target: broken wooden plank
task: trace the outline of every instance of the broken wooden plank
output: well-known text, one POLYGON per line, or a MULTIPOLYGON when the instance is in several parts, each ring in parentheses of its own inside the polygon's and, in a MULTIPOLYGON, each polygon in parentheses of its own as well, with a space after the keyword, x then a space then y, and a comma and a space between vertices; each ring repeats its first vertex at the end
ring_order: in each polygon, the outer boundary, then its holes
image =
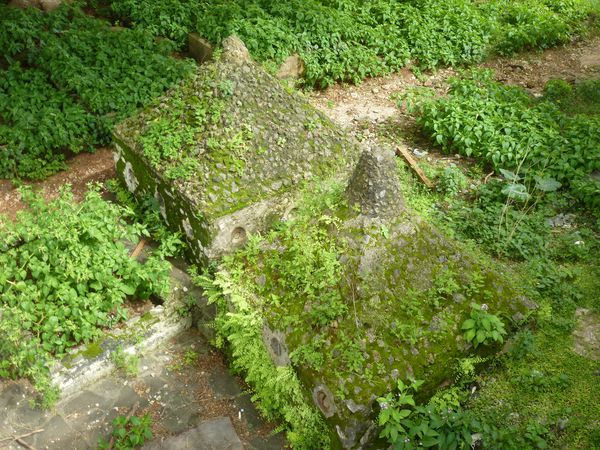
POLYGON ((422 170, 418 165, 416 161, 405 147, 397 146, 396 149, 396 156, 402 156, 404 159, 419 178, 427 187, 431 188, 435 187, 434 186, 433 182, 426 176, 422 170))

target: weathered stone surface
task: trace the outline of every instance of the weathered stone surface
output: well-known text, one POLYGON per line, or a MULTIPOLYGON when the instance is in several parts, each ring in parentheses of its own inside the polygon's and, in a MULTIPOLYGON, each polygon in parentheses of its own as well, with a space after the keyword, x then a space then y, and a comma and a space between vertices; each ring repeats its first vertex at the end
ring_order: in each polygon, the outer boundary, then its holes
POLYGON ((283 79, 288 78, 296 79, 301 77, 304 73, 305 67, 303 62, 299 55, 293 54, 288 57, 282 64, 279 68, 276 76, 283 79))
POLYGON ((190 33, 188 36, 188 51, 193 58, 199 63, 201 64, 210 59, 213 52, 213 48, 211 44, 206 40, 196 33, 190 33))
POLYGON ((277 366, 285 366, 291 364, 288 347, 285 342, 285 333, 278 331, 273 331, 265 324, 263 328, 263 341, 271 356, 271 358, 277 366))
POLYGON ((358 206, 362 214, 369 217, 395 217, 403 210, 404 204, 396 171, 395 153, 388 149, 376 149, 370 148, 363 151, 353 173, 347 188, 347 195, 350 206, 358 206))
POLYGON ((41 6, 44 11, 48 12, 52 11, 56 9, 62 4, 62 0, 40 0, 41 6))
POLYGON ((576 312, 576 316, 578 320, 577 325, 573 333, 573 351, 582 356, 594 360, 600 360, 600 316, 589 309, 579 308, 576 312))
POLYGON ((346 172, 359 153, 358 145, 296 93, 287 91, 279 81, 250 60, 247 49, 237 37, 224 40, 222 58, 202 65, 196 74, 140 114, 118 125, 114 131, 116 171, 129 190, 141 197, 153 197, 163 217, 173 229, 180 231, 188 244, 189 255, 193 262, 203 264, 244 244, 249 235, 266 229, 292 209, 298 188, 304 181, 346 172), (157 125, 169 120, 169 131, 156 131, 162 140, 153 147, 147 142, 157 125), (207 109, 216 108, 211 119, 198 126, 196 116, 206 117, 207 109), (163 141, 179 147, 166 149, 170 157, 155 157, 165 151, 163 141), (183 163, 194 166, 194 170, 183 176, 176 175, 187 167, 183 163), (194 136, 192 141, 182 144, 183 136, 194 136), (181 115, 175 118, 172 111, 181 111, 181 115))
MULTIPOLYGON (((512 326, 508 318, 537 306, 520 293, 518 283, 511 283, 510 275, 443 234, 404 206, 392 152, 371 149, 363 153, 345 191, 350 204, 338 206, 338 210, 327 207, 323 214, 339 220, 331 230, 331 238, 343 252, 339 259, 343 266, 336 289, 345 294, 348 310, 327 324, 311 329, 300 326, 285 326, 286 323, 304 323, 308 317, 297 311, 311 312, 311 304, 301 295, 275 307, 263 296, 264 286, 282 286, 273 281, 280 275, 261 271, 260 256, 236 282, 244 285, 237 294, 246 296, 247 304, 258 305, 255 313, 261 314, 269 325, 269 337, 277 336, 277 343, 273 346, 263 333, 262 341, 275 366, 280 364, 272 347, 280 348, 279 343, 286 342, 286 352, 293 354, 303 346, 314 344, 322 358, 317 366, 306 361, 295 362, 294 367, 306 393, 310 395, 337 439, 336 445, 349 449, 376 448, 377 430, 377 398, 392 390, 398 379, 407 380, 412 376, 425 381, 419 395, 431 395, 451 377, 456 359, 472 354, 473 348, 464 338, 460 325, 470 315, 472 303, 486 304, 490 311, 503 317, 507 326, 512 326), (340 339, 352 342, 354 369, 349 366, 340 339)), ((280 243, 283 260, 294 255, 285 253, 288 242, 284 239, 280 243)), ((485 348, 486 354, 491 354, 500 348, 485 348)), ((272 257, 272 244, 263 258, 272 257)))
POLYGON ((236 433, 231 421, 228 417, 220 417, 202 422, 197 428, 188 431, 178 436, 169 438, 162 442, 154 442, 143 447, 146 450, 182 450, 201 449, 206 450, 244 450, 244 446, 236 433))
POLYGON ((236 36, 230 36, 224 40, 222 44, 223 50, 223 60, 227 62, 235 64, 240 66, 246 64, 251 63, 251 58, 249 53, 244 43, 236 36))
POLYGON ((31 7, 41 8, 41 5, 40 0, 10 0, 9 5, 14 7, 23 9, 31 7))
MULTIPOLYGON (((224 408, 237 418, 238 410, 241 417, 240 422, 246 431, 242 438, 247 449, 285 448, 285 442, 280 434, 263 440, 265 421, 251 403, 249 393, 244 393, 237 379, 226 370, 222 364, 207 364, 200 367, 193 365, 184 364, 183 355, 189 351, 198 352, 198 362, 203 358, 213 361, 221 361, 207 341, 194 330, 188 330, 172 340, 163 344, 158 350, 142 355, 140 362, 140 374, 134 379, 129 379, 118 373, 113 373, 84 389, 74 391, 72 395, 59 401, 52 410, 43 410, 30 404, 35 394, 28 383, 0 380, 0 436, 4 437, 25 435, 34 430, 44 430, 24 437, 23 441, 35 448, 65 450, 96 450, 100 439, 108 442, 113 429, 112 422, 117 415, 127 415, 137 404, 136 415, 142 415, 150 405, 154 409, 153 426, 168 434, 183 433, 202 425, 199 429, 204 430, 202 446, 192 445, 189 449, 227 448, 228 443, 239 445, 228 424, 218 422, 209 427, 204 423, 206 411, 214 411, 215 406, 224 408), (238 390, 235 398, 219 396, 212 383, 212 379, 218 379, 231 390, 238 390), (221 431, 228 433, 229 438, 224 441, 221 431), (255 447, 250 441, 259 443, 255 447)), ((16 442, 2 441, 2 449, 19 450, 25 448, 16 442)), ((150 448, 163 448, 161 440, 157 436, 157 443, 147 443, 150 448)))

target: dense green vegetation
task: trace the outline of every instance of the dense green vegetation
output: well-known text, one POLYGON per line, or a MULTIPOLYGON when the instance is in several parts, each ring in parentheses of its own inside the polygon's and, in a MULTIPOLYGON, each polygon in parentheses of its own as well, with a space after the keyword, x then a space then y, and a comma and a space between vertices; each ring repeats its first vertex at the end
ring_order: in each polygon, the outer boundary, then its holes
MULTIPOLYGON (((584 106, 584 113, 574 113, 572 104, 589 92, 597 94, 600 84, 598 80, 581 83, 574 88, 561 81, 550 82, 546 88, 546 95, 537 99, 528 94, 520 88, 507 86, 493 81, 491 71, 474 71, 468 76, 450 80, 450 91, 447 97, 439 98, 423 93, 410 100, 417 100, 411 105, 418 116, 418 122, 444 152, 455 153, 474 157, 489 164, 496 170, 501 170, 510 183, 504 190, 515 200, 526 201, 532 197, 530 191, 554 191, 566 185, 579 200, 598 211, 600 185, 589 176, 593 171, 600 170, 600 115, 593 114, 589 106, 584 106)), ((585 99, 584 105, 594 105, 594 95, 585 99)))
POLYGON ((115 0, 111 2, 89 2, 91 6, 110 20, 133 26, 133 30, 110 26, 106 21, 84 15, 78 6, 63 6, 57 12, 45 14, 35 9, 21 10, 0 5, 0 45, 7 50, 0 58, 0 147, 4 150, 0 156, 0 177, 42 178, 64 167, 65 156, 109 142, 113 124, 149 102, 189 71, 192 66, 167 56, 175 47, 183 50, 188 32, 196 31, 216 44, 234 32, 242 38, 255 58, 274 68, 291 54, 299 53, 305 64, 304 82, 306 86, 324 87, 339 81, 359 82, 366 77, 382 75, 398 70, 412 60, 418 68, 434 68, 440 65, 456 65, 476 62, 493 53, 507 54, 527 48, 544 48, 569 41, 576 34, 584 31, 583 20, 598 8, 589 0, 540 0, 524 2, 454 0, 364 1, 354 0, 294 1, 283 4, 262 0, 246 0, 237 2, 188 0, 179 2, 138 0, 115 0))
POLYGON ((87 16, 77 7, 62 6, 57 12, 46 14, 34 8, 23 10, 0 5, 0 47, 6 50, 0 59, 0 178, 23 177, 40 179, 64 167, 65 155, 93 149, 96 144, 109 144, 112 125, 146 104, 178 80, 194 66, 190 63, 176 60, 168 56, 173 47, 168 41, 156 42, 149 33, 143 30, 111 29, 108 22, 87 16))
MULTIPOLYGON (((436 275, 433 287, 406 295, 387 331, 396 342, 413 345, 425 339, 436 345, 448 336, 428 326, 433 314, 456 293, 474 302, 458 315, 445 318, 473 348, 467 358, 450 358, 447 368, 454 364, 454 385, 429 396, 419 380, 400 380, 378 399, 380 436, 396 448, 469 448, 475 439, 488 449, 600 448, 597 363, 571 350, 578 308, 600 315, 600 182, 590 175, 600 169, 600 80, 571 84, 558 80, 549 82, 540 98, 493 81, 491 72, 470 71, 450 81, 450 92, 442 98, 421 91, 407 96, 421 131, 444 153, 465 155, 473 164, 469 170, 458 165, 426 168, 437 181, 437 192, 428 192, 400 168, 407 204, 468 245, 481 259, 516 272, 515 282, 538 307, 534 313, 518 324, 477 302, 486 294, 477 275, 470 283, 459 283, 458 270, 436 275), (485 349, 499 347, 507 342, 498 356, 485 355, 485 349), (483 170, 497 175, 481 183, 483 170), (570 217, 564 225, 554 225, 557 217, 570 217)), ((63 168, 65 156, 109 143, 112 125, 154 99, 193 69, 193 64, 169 56, 174 49, 183 49, 189 31, 196 31, 216 44, 234 32, 244 40, 254 57, 274 70, 289 54, 298 53, 305 63, 304 86, 319 87, 391 73, 413 61, 415 70, 474 63, 494 54, 507 55, 526 49, 541 49, 564 43, 586 30, 585 20, 600 9, 597 2, 581 0, 406 0, 294 0, 282 3, 259 0, 224 1, 114 0, 102 13, 132 29, 111 28, 108 21, 86 16, 77 6, 66 6, 51 14, 0 6, 0 159, 0 177, 42 178, 63 168)), ((126 318, 125 299, 144 298, 167 289, 165 254, 175 251, 181 243, 165 232, 152 199, 138 204, 128 193, 112 186, 123 208, 104 201, 94 187, 80 204, 74 203, 67 189, 55 201, 45 202, 25 188, 23 195, 30 207, 13 222, 0 218, 0 378, 30 377, 48 405, 56 398, 47 371, 52 360, 126 318), (151 233, 165 245, 143 265, 130 259, 124 243, 151 233), (146 225, 132 224, 133 208, 146 217, 146 225)), ((354 288, 340 283, 344 275, 341 255, 349 253, 342 240, 330 238, 345 218, 330 213, 337 208, 351 215, 339 186, 324 193, 318 190, 299 208, 296 220, 279 224, 266 236, 254 236, 236 256, 226 258, 217 277, 199 276, 198 281, 221 312, 215 325, 219 344, 228 344, 235 370, 244 373, 265 416, 289 423, 289 441, 295 446, 325 448, 332 443, 323 419, 303 390, 303 385, 292 366, 275 367, 263 347, 263 321, 247 300, 258 295, 273 312, 269 319, 283 327, 304 328, 314 334, 307 342, 298 342, 290 356, 293 364, 324 376, 359 375, 364 382, 377 382, 390 372, 383 362, 367 363, 361 349, 364 331, 338 332, 338 328, 355 320, 354 288)), ((212 100, 231 91, 231 85, 211 86, 216 93, 190 106, 175 97, 171 111, 145 129, 146 155, 155 166, 164 159, 182 164, 166 175, 174 180, 190 178, 197 160, 180 151, 221 114, 222 102, 212 100), (172 134, 188 114, 197 125, 172 134)), ((147 418, 131 420, 117 419, 114 437, 132 445, 150 437, 147 418)), ((251 131, 235 129, 224 153, 223 165, 243 171, 239 156, 251 131)), ((388 228, 369 229, 375 240, 389 240, 388 228)), ((372 307, 373 321, 389 321, 389 316, 372 307)), ((336 395, 347 396, 349 387, 342 385, 336 395)), ((396 308, 394 295, 389 294, 385 299, 396 308)), ((125 370, 132 364, 117 361, 125 370)))
MULTIPOLYGON (((577 325, 576 309, 585 309, 596 315, 600 312, 600 238, 599 182, 590 175, 599 169, 598 79, 571 84, 556 79, 548 83, 542 97, 534 98, 521 89, 502 85, 493 81, 490 73, 474 72, 450 81, 450 91, 446 97, 437 97, 424 92, 408 95, 423 134, 444 152, 459 153, 470 157, 468 166, 427 165, 426 170, 437 182, 437 193, 431 193, 415 183, 407 172, 403 172, 405 194, 409 204, 451 233, 497 258, 497 265, 508 264, 522 276, 518 279, 538 308, 518 333, 510 337, 503 353, 491 359, 477 360, 467 371, 462 363, 457 363, 455 387, 438 392, 426 405, 401 404, 391 406, 398 412, 381 417, 388 439, 392 429, 416 442, 444 447, 443 443, 459 434, 478 433, 484 448, 512 449, 535 448, 597 448, 600 444, 597 423, 598 410, 597 362, 573 352, 573 332, 577 325), (482 184, 480 179, 493 168, 498 176, 482 184), (439 408, 439 397, 454 400, 439 408), (583 179, 587 188, 582 192, 583 179)), ((403 384, 399 390, 412 395, 403 384)))
POLYGON ((244 41, 255 58, 275 66, 291 54, 298 53, 306 65, 304 81, 307 86, 325 87, 339 81, 359 82, 366 77, 382 75, 399 69, 412 59, 419 68, 433 68, 439 65, 452 65, 476 62, 493 53, 509 54, 525 49, 539 49, 567 42, 583 29, 582 21, 598 6, 587 0, 544 0, 524 1, 490 0, 481 2, 470 0, 378 0, 374 1, 352 0, 295 0, 283 2, 264 0, 244 0, 235 2, 220 0, 171 2, 167 0, 112 0, 111 5, 116 19, 147 30, 155 36, 167 36, 183 47, 188 31, 195 31, 216 44, 234 32, 244 41))
POLYGON ((52 358, 64 356, 67 350, 79 344, 89 342, 98 337, 105 328, 110 327, 127 318, 127 311, 124 305, 126 298, 146 299, 153 294, 164 294, 168 287, 168 265, 164 259, 166 249, 155 253, 142 265, 130 257, 126 242, 137 242, 141 236, 149 234, 144 226, 127 223, 132 217, 132 211, 107 202, 102 199, 98 189, 92 188, 81 203, 74 203, 68 185, 56 200, 47 202, 26 188, 21 192, 29 208, 19 214, 15 222, 0 217, 0 356, 0 377, 29 377, 44 395, 46 403, 53 400, 48 368, 52 358))

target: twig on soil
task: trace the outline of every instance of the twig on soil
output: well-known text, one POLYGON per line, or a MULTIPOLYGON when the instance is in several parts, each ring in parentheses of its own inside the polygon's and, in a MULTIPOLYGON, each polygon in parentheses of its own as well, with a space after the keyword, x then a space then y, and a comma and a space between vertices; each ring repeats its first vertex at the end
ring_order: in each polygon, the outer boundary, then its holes
POLYGON ((36 450, 34 447, 28 444, 20 438, 15 438, 16 442, 20 444, 22 446, 30 450, 36 450))
MULTIPOLYGON (((136 402, 126 417, 126 418, 125 422, 129 421, 129 420, 135 413, 139 405, 139 402, 136 402)), ((107 450, 112 450, 115 443, 115 437, 116 436, 112 435, 110 440, 109 443, 107 450)))
POLYGON ((44 429, 38 429, 22 435, 17 436, 13 436, 2 438, 0 438, 0 442, 5 441, 9 441, 14 440, 20 444, 31 449, 32 448, 33 448, 23 441, 21 439, 44 431, 44 429))
POLYGON ((414 159, 407 150, 407 149, 399 145, 396 149, 396 156, 402 156, 419 178, 425 185, 431 189, 434 187, 433 182, 427 178, 422 170, 414 159))
POLYGON ((483 183, 484 183, 484 184, 488 182, 489 178, 496 172, 493 171, 491 172, 485 176, 483 183))

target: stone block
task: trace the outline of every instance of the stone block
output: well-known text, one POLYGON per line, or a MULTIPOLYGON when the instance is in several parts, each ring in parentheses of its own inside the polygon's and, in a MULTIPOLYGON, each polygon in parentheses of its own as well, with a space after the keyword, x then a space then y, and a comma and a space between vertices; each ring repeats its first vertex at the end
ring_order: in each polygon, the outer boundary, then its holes
MULTIPOLYGON (((332 448, 378 448, 377 398, 392 390, 398 379, 405 381, 414 377, 425 381, 419 392, 420 399, 426 399, 453 378, 455 360, 474 354, 473 346, 465 339, 461 325, 471 314, 471 303, 478 304, 502 318, 507 328, 516 325, 509 320, 516 314, 523 316, 536 305, 526 299, 511 274, 448 237, 421 218, 404 203, 393 153, 387 149, 371 148, 363 152, 345 190, 346 202, 311 212, 314 222, 308 225, 302 220, 277 238, 270 236, 248 263, 242 254, 217 275, 226 287, 231 311, 237 320, 228 323, 231 327, 243 322, 236 316, 244 314, 249 322, 262 317, 261 330, 255 330, 255 340, 275 368, 289 365, 289 355, 309 353, 311 359, 298 357, 292 366, 301 388, 321 414, 332 436, 332 448), (338 249, 336 256, 341 265, 334 283, 308 297, 293 286, 313 282, 311 269, 304 276, 295 271, 292 279, 286 278, 286 271, 306 261, 306 256, 299 256, 289 236, 300 239, 307 227, 323 227, 318 218, 327 216, 333 223, 328 240, 318 244, 338 249), (338 293, 346 309, 324 323, 322 312, 332 305, 320 301, 338 293), (273 303, 270 293, 275 291, 281 300, 273 303), (235 267, 238 272, 227 271, 228 267, 235 267)), ((501 350, 499 343, 476 349, 481 354, 490 355, 501 350)), ((306 433, 306 428, 295 429, 297 422, 288 419, 295 433, 306 433)), ((260 392, 260 382, 250 386, 260 392)), ((233 364, 249 364, 241 358, 233 364)), ((229 320, 221 314, 218 321, 229 320)), ((317 197, 311 204, 322 202, 317 197)))
POLYGON ((213 52, 213 48, 211 44, 206 40, 196 33, 189 33, 188 38, 188 51, 193 58, 200 64, 201 64, 210 59, 213 52))
POLYGON ((154 441, 143 447, 144 450, 189 450, 193 449, 214 450, 243 450, 244 447, 233 426, 229 417, 220 417, 202 422, 198 427, 176 436, 167 439, 163 441, 154 441))
POLYGON ((289 78, 296 79, 301 77, 304 73, 305 68, 304 63, 298 54, 294 54, 287 57, 278 70, 277 75, 278 78, 289 78))
POLYGON ((62 3, 62 0, 40 0, 40 3, 43 10, 47 12, 53 11, 59 7, 62 3))

